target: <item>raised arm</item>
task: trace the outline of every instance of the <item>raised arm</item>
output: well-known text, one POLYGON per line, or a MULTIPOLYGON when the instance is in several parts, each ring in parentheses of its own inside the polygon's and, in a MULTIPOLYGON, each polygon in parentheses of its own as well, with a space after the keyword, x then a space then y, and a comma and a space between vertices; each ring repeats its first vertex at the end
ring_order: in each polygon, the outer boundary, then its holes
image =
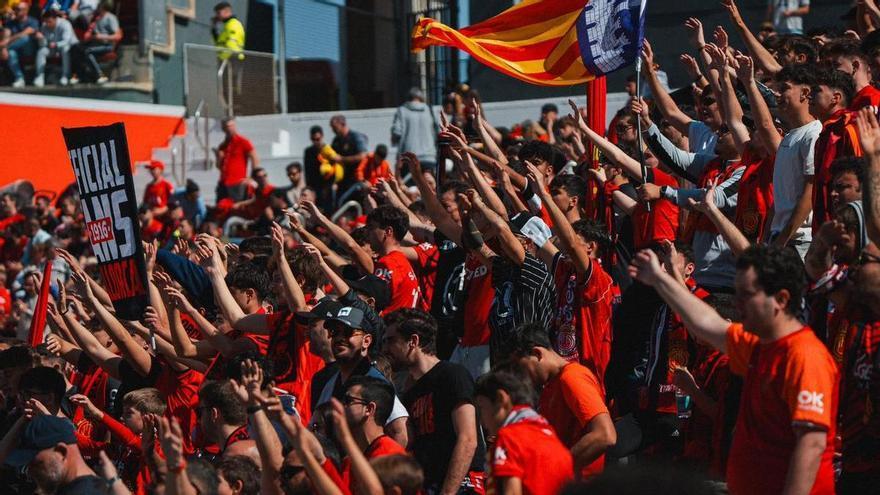
POLYGON ((357 444, 348 425, 347 416, 341 403, 335 398, 330 400, 333 410, 333 419, 336 433, 351 462, 351 469, 353 477, 360 489, 357 493, 368 495, 383 495, 384 491, 380 479, 357 444))
POLYGON ((744 86, 748 98, 756 128, 756 132, 760 133, 766 152, 770 155, 775 155, 782 140, 776 127, 769 109, 757 86, 754 75, 754 63, 751 57, 743 56, 737 56, 735 60, 737 65, 737 76, 744 86))
POLYGON ((503 254, 510 260, 518 265, 524 264, 526 254, 525 250, 520 242, 513 233, 505 220, 504 220, 483 203, 476 191, 472 189, 467 191, 466 198, 459 198, 463 201, 467 200, 471 206, 469 209, 475 220, 481 220, 481 224, 488 226, 488 232, 483 233, 489 237, 495 237, 503 254))
POLYGON ((310 244, 303 244, 309 253, 309 254, 316 258, 329 283, 333 286, 334 292, 341 297, 348 293, 350 287, 341 276, 330 267, 317 248, 310 244))
POLYGON ((583 135, 600 149, 604 156, 623 169, 631 177, 639 181, 643 181, 640 163, 630 157, 615 145, 588 127, 575 103, 569 99, 569 103, 574 112, 569 116, 574 119, 583 135))
MULTIPOLYGON (((105 306, 109 308, 113 307, 112 299, 103 287, 89 276, 88 280, 92 291, 100 302, 105 306)), ((83 271, 82 267, 76 259, 67 251, 59 248, 55 248, 56 254, 62 258, 69 266, 72 272, 83 271)))
POLYGON ((880 245, 880 126, 875 115, 869 106, 859 111, 857 122, 857 126, 864 155, 867 159, 867 164, 862 192, 865 211, 866 227, 869 239, 874 243, 880 245))
POLYGON ((348 264, 348 261, 326 245, 322 240, 307 230, 300 222, 295 212, 288 210, 284 212, 289 221, 290 229, 298 235, 302 241, 313 245, 321 251, 322 255, 326 257, 330 265, 337 269, 348 264))
POLYGON ((773 56, 762 44, 749 29, 742 17, 734 0, 721 0, 721 5, 728 13, 736 29, 746 46, 749 53, 755 59, 758 66, 767 74, 776 74, 783 68, 773 56))
MULTIPOLYGON (((722 77, 720 81, 721 94, 720 101, 722 101, 725 109, 723 116, 725 124, 731 133, 735 145, 741 156, 744 153, 747 145, 751 140, 748 129, 742 121, 744 113, 741 105, 736 95, 735 89, 730 77, 722 77)), ((730 58, 729 61, 735 70, 739 69, 739 65, 735 58, 730 58)))
POLYGON ((313 218, 323 226, 338 243, 351 253, 354 262, 366 273, 373 273, 374 269, 374 262, 371 256, 346 232, 340 227, 328 219, 317 207, 314 203, 307 201, 302 201, 303 207, 307 208, 313 218))
POLYGON ((410 170, 415 183, 425 204, 427 212, 437 229, 457 244, 461 246, 462 227, 454 221, 450 214, 438 199, 437 194, 430 186, 425 179, 422 173, 421 165, 417 157, 411 153, 404 153, 401 159, 402 163, 408 164, 410 170))
POLYGON ((651 93, 660 112, 669 123, 683 134, 687 135, 692 119, 683 112, 677 105, 663 86, 658 76, 654 66, 654 54, 650 43, 645 39, 642 52, 643 66, 646 81, 651 89, 651 93))
POLYGON ((275 262, 277 269, 280 273, 289 309, 294 312, 307 310, 305 296, 291 269, 284 252, 284 233, 279 223, 273 222, 271 227, 272 241, 272 256, 275 262))
POLYGON ((689 289, 681 285, 661 267, 657 256, 652 250, 642 250, 635 256, 629 269, 630 275, 645 284, 654 287, 662 298, 683 320, 689 332, 699 339, 711 345, 722 352, 726 352, 726 338, 729 322, 722 318, 713 308, 691 293, 689 289))
POLYGON ((724 215, 719 208, 715 199, 715 186, 713 185, 707 189, 703 199, 698 201, 693 199, 687 199, 691 208, 704 214, 710 219, 729 246, 734 257, 739 256, 752 245, 739 228, 724 215))

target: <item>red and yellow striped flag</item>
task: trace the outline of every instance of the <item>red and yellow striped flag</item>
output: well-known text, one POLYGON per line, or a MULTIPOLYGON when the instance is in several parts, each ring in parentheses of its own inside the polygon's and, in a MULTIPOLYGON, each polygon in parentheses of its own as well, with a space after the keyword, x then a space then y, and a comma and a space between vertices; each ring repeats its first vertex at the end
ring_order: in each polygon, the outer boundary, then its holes
POLYGON ((483 22, 457 30, 429 18, 421 18, 412 32, 412 50, 417 51, 432 46, 453 46, 465 51, 481 62, 508 75, 534 84, 548 86, 566 86, 584 83, 633 62, 641 43, 643 23, 644 0, 524 0, 523 2, 483 22))

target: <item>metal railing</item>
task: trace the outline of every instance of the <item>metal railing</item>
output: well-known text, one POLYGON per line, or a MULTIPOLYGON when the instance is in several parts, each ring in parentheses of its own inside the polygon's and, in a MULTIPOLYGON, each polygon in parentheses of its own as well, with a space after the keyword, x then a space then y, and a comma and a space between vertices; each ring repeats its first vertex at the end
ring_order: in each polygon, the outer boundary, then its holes
POLYGON ((210 120, 206 115, 206 105, 204 99, 201 99, 192 115, 193 119, 194 136, 201 148, 203 153, 204 169, 208 170, 213 167, 214 157, 210 147, 210 120))
POLYGON ((211 46, 186 43, 184 47, 184 89, 186 106, 189 114, 194 115, 196 109, 201 106, 200 116, 215 118, 245 115, 254 115, 278 113, 280 109, 278 85, 278 66, 275 54, 244 50, 235 52, 211 46))

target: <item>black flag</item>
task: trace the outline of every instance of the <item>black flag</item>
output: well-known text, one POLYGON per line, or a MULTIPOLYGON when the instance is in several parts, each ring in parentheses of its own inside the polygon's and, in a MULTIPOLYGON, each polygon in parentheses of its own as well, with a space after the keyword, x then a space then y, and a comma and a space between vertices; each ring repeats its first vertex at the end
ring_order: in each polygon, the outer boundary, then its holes
POLYGON ((102 284, 112 300, 118 317, 124 320, 140 320, 149 304, 149 295, 145 261, 140 235, 137 199, 135 194, 125 129, 121 122, 107 126, 62 129, 78 187, 87 230, 93 250, 99 262, 102 284))

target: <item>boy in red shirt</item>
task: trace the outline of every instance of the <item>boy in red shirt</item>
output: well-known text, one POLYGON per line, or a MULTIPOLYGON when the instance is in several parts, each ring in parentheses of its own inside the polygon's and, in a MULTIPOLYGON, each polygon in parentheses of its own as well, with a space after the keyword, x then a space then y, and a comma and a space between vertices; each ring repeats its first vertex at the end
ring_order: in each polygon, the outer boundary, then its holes
POLYGON ((143 204, 150 208, 154 215, 159 216, 164 214, 168 209, 168 202, 174 190, 174 186, 162 176, 165 166, 163 162, 156 160, 151 160, 147 167, 153 179, 145 188, 143 199, 143 204))
POLYGON ((532 495, 556 495, 574 476, 572 457, 547 420, 533 409, 534 393, 528 383, 528 379, 504 369, 498 369, 479 378, 476 384, 474 395, 480 419, 486 433, 496 438, 489 455, 487 474, 487 494, 521 493, 532 495))
POLYGON ((541 389, 538 411, 553 427, 564 445, 569 449, 574 460, 574 468, 579 477, 590 477, 598 474, 604 469, 605 451, 617 443, 617 434, 605 402, 605 397, 602 386, 593 372, 579 363, 571 363, 554 351, 546 329, 536 324, 524 324, 517 328, 507 343, 504 353, 527 372, 535 386, 541 389))
POLYGON ((246 138, 237 133, 235 121, 232 117, 223 120, 222 125, 225 135, 225 139, 216 150, 218 167, 220 171, 220 179, 216 190, 217 201, 229 197, 235 200, 242 200, 241 191, 234 191, 233 188, 241 183, 247 176, 247 168, 249 159, 253 168, 258 167, 260 161, 252 143, 246 138), (236 192, 240 194, 232 194, 236 192))
POLYGON ((367 218, 367 229, 368 239, 372 249, 379 254, 379 258, 374 265, 374 274, 389 283, 391 287, 391 303, 384 309, 383 314, 388 314, 398 309, 422 307, 422 296, 419 284, 411 263, 401 249, 401 243, 409 229, 409 218, 405 213, 390 205, 383 205, 370 212, 367 218))
POLYGON ((805 277, 802 263, 794 250, 772 246, 753 246, 743 253, 737 261, 736 296, 744 323, 730 323, 663 270, 656 255, 650 250, 639 252, 629 271, 638 280, 655 288, 664 301, 681 317, 687 328, 694 336, 728 355, 731 372, 744 377, 742 397, 727 468, 727 483, 731 494, 769 494, 789 493, 834 494, 834 473, 832 464, 836 423, 838 371, 832 356, 810 328, 803 325, 798 318, 805 277))

